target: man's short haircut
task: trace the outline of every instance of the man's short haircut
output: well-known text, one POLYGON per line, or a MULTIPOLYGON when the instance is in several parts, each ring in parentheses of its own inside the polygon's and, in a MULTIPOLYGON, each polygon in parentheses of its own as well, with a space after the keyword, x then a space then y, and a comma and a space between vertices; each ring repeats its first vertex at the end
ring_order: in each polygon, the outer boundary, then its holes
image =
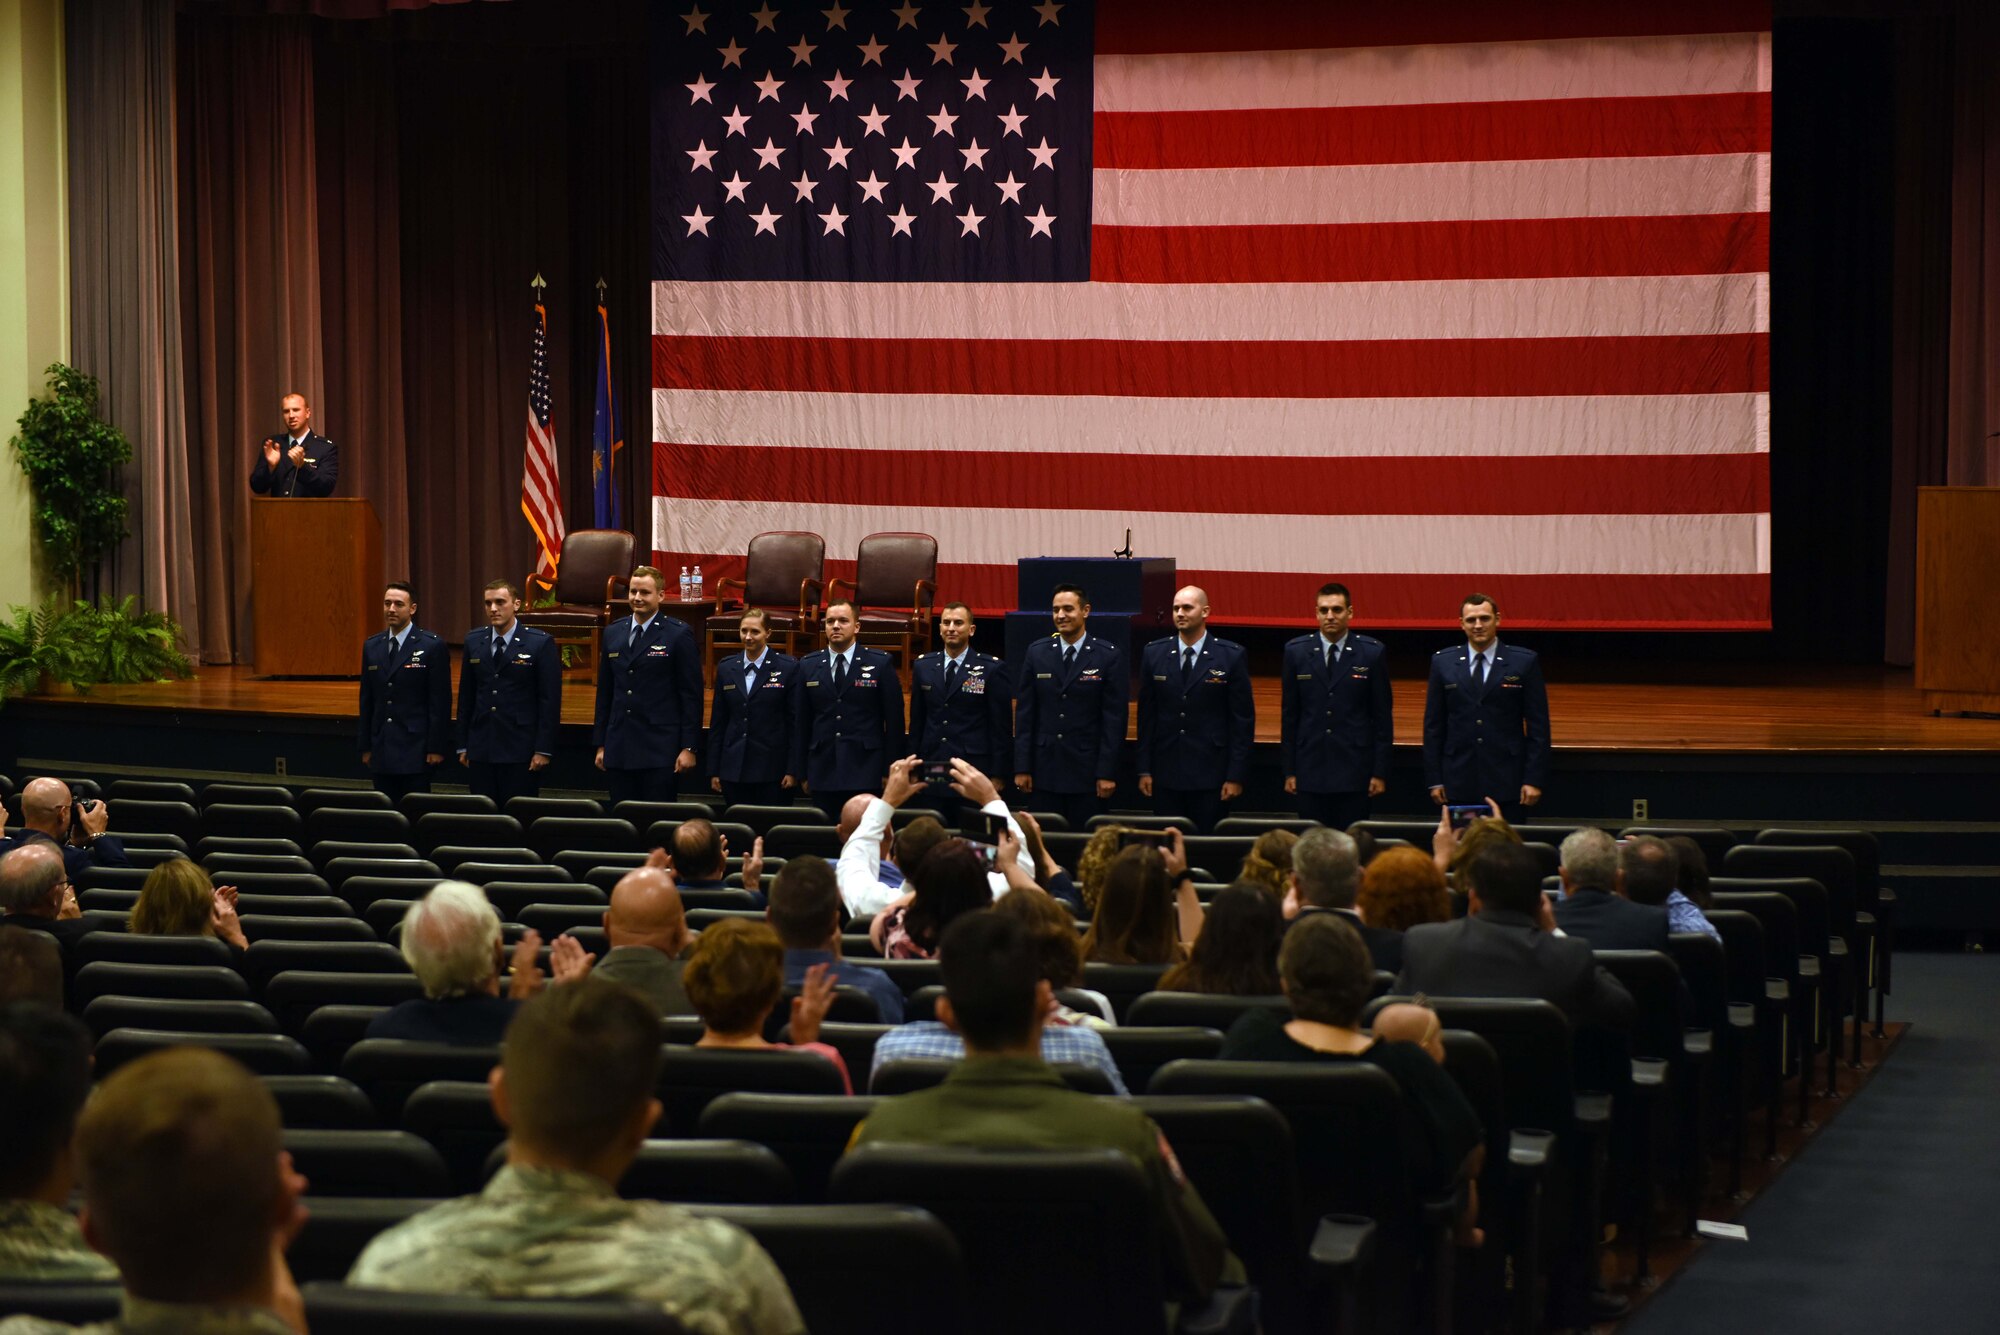
POLYGON ((489 581, 483 587, 482 592, 490 592, 497 589, 505 589, 514 600, 520 600, 522 596, 520 589, 510 580, 502 578, 489 581))
POLYGON ((0 1200, 30 1197, 50 1175, 62 1151, 69 1145, 79 1112, 89 1094, 91 1079, 91 1035, 80 1021, 45 1002, 22 1000, 0 1005, 0 1147, 0 1200))
POLYGON ((1664 907, 1670 894, 1680 884, 1680 860, 1677 852, 1667 841, 1655 836, 1635 836, 1625 841, 1619 852, 1620 865, 1625 874, 1625 893, 1633 902, 1664 907))
POLYGON ((1010 916, 985 909, 962 914, 946 928, 939 945, 940 971, 958 1030, 969 1048, 989 1051, 1023 1044, 1033 1029, 1042 970, 1040 956, 1027 927, 1010 916))
POLYGON ((95 1236, 121 1271, 127 1294, 159 1302, 212 1303, 240 1294, 249 1279, 267 1274, 284 1186, 280 1178, 281 1128, 276 1102, 261 1081, 233 1059, 209 1049, 178 1047, 152 1053, 118 1069, 99 1085, 80 1118, 76 1138, 77 1163, 95 1236))
POLYGON ((587 978, 577 983, 548 988, 522 1006, 507 1028, 502 1051, 511 1134, 527 1144, 577 1163, 600 1153, 654 1093, 660 1062, 661 1024, 651 1005, 635 991, 607 981, 587 978))
POLYGON ((634 579, 645 577, 652 579, 656 591, 663 592, 665 587, 663 572, 654 566, 648 565, 642 565, 635 568, 632 572, 630 578, 634 579))
POLYGON ((309 406, 309 401, 305 395, 301 392, 296 390, 288 390, 281 395, 281 406, 286 399, 296 397, 309 406))
POLYGON ((1462 870, 1485 907, 1533 915, 1538 912, 1542 891, 1541 861, 1523 844, 1496 842, 1481 850, 1462 870))
POLYGON ((702 931, 683 971, 683 986, 696 1012, 709 1030, 722 1035, 738 1035, 753 1029, 777 1002, 783 991, 782 943, 769 923, 742 919, 728 919, 702 931))
MULTIPOLYGON (((64 1001, 64 979, 61 949, 54 936, 44 931, 12 926, 0 927, 0 1003, 37 1001, 61 1008, 64 1001)), ((0 1145, 7 1142, 0 1136, 0 1145)))
POLYGON ((429 998, 440 999, 479 993, 497 972, 496 949, 503 935, 500 917, 480 888, 464 881, 441 881, 405 912, 400 933, 400 950, 429 998))
POLYGON ((1467 608, 1479 604, 1486 604, 1492 607, 1494 616, 1497 618, 1500 614, 1497 602, 1489 595, 1475 592, 1464 597, 1461 602, 1461 617, 1467 608))
POLYGON ((726 862, 721 835, 712 822, 701 817, 682 821, 675 831, 673 863, 678 878, 722 879, 726 872, 726 862))
POLYGON ((858 620, 859 616, 858 605, 852 600, 845 597, 827 602, 822 610, 822 618, 830 617, 836 607, 846 607, 851 617, 858 620))
POLYGON ((1347 587, 1342 583, 1329 581, 1318 588, 1315 600, 1332 596, 1340 596, 1348 607, 1352 608, 1352 598, 1347 587))
POLYGON ((404 593, 408 601, 413 605, 417 603, 418 599, 411 582, 404 580, 393 580, 386 582, 384 588, 385 593, 391 590, 398 590, 404 593))
POLYGON ((743 621, 756 620, 760 622, 768 632, 770 625, 770 614, 762 608, 747 605, 741 612, 738 617, 739 628, 743 621))
POLYGON ((1358 894, 1361 866, 1356 842, 1344 832, 1323 827, 1314 829, 1301 836, 1292 849, 1292 869, 1298 878, 1301 899, 1308 905, 1323 908, 1353 908, 1358 894))
POLYGON ((1357 930, 1340 915, 1312 914, 1299 917, 1285 934, 1278 958, 1279 973, 1294 1015, 1300 1019, 1353 1029, 1373 990, 1374 972, 1371 957, 1357 930))
POLYGON ((920 865, 929 854, 952 837, 935 817, 920 816, 895 833, 893 844, 896 865, 903 873, 906 880, 915 881, 920 875, 920 865))
POLYGON ((964 612, 967 620, 971 621, 975 619, 971 608, 966 603, 959 601, 946 602, 940 609, 940 613, 955 609, 964 612))
POLYGON ((1605 830, 1592 826, 1587 826, 1574 831, 1563 839, 1561 846, 1561 868, 1568 873, 1567 881, 1570 890, 1593 889, 1609 893, 1615 889, 1619 867, 1619 855, 1616 843, 1605 830))
MULTIPOLYGON (((1346 833, 1355 842, 1358 863, 1364 871, 1375 859, 1381 851, 1381 844, 1373 833, 1361 822, 1357 822, 1347 829, 1346 833)), ((1294 855, 1296 860, 1296 849, 1294 855)))
POLYGON ((1051 596, 1051 603, 1065 593, 1076 595, 1080 607, 1090 607, 1090 599, 1086 592, 1081 586, 1071 583, 1061 583, 1054 587, 1051 596))
POLYGON ((67 874, 60 850, 51 845, 39 846, 43 841, 32 841, 0 856, 0 912, 15 913, 39 909, 48 903, 53 890, 66 879, 67 874))
POLYGON ((786 949, 815 949, 824 945, 830 932, 838 928, 843 904, 833 867, 820 857, 789 858, 779 870, 769 892, 767 917, 786 949))

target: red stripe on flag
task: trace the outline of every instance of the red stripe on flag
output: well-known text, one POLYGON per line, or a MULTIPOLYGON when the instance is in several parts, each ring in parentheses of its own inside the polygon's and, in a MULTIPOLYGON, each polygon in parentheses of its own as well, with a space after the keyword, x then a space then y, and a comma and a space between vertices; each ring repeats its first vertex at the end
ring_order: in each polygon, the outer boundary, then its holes
MULTIPOLYGON (((1020 452, 979 455, 977 495, 957 498, 991 510, 1064 510, 1086 500, 1090 509, 1168 513, 1342 515, 1461 514, 1469 503, 1483 514, 1757 514, 1769 510, 1768 457, 1762 454, 1674 456, 1315 458, 1181 457, 1166 467, 1144 467, 1130 454, 1020 452)), ((896 451, 654 443, 654 493, 689 498, 925 507, 950 497, 958 456, 929 458, 896 451)))
POLYGON ((1092 280, 1109 282, 1352 282, 1734 273, 1764 272, 1769 266, 1769 214, 1751 214, 1166 228, 1098 226, 1092 232, 1092 280))
POLYGON ((1095 46, 1103 54, 1304 49, 1769 31, 1773 23, 1770 0, 1677 0, 1671 4, 1637 4, 1622 0, 1428 0, 1416 4, 1384 5, 1378 0, 1292 0, 1232 5, 1221 17, 1213 0, 1101 0, 1095 19, 1095 46))
POLYGON ((1771 95, 1756 92, 1660 97, 1618 97, 1352 107, 1099 113, 1093 119, 1095 168, 1164 169, 1528 160, 1594 157, 1644 157, 1764 152, 1771 144, 1771 95))
POLYGON ((773 338, 655 335, 653 342, 653 384, 657 388, 836 392, 1315 398, 1719 393, 1762 391, 1768 387, 1768 334, 1739 334, 1580 338, 1226 342, 773 338))
MULTIPOLYGON (((1454 621, 1459 599, 1475 588, 1499 600, 1508 628, 1745 630, 1770 628, 1769 578, 1765 575, 1501 575, 1469 571, 1463 574, 1346 576, 1356 607, 1356 628, 1433 628, 1442 648, 1456 633, 1454 621)), ((1201 585, 1210 595, 1215 623, 1311 626, 1314 592, 1321 582, 1341 572, 1266 573, 1181 569, 1176 580, 1201 585)), ((943 563, 938 570, 938 602, 966 601, 979 616, 996 616, 1014 607, 1018 573, 1012 564, 975 565, 943 563)), ((700 563, 706 580, 743 577, 743 555, 655 550, 652 563, 664 569, 700 563)), ((825 577, 853 579, 854 562, 828 560, 825 577)))

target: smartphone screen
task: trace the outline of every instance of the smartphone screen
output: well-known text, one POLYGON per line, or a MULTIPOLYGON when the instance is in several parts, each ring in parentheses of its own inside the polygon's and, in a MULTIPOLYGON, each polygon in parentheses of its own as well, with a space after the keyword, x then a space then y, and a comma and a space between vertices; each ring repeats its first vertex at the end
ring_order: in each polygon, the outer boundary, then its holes
POLYGON ((1453 805, 1448 807, 1449 821, 1453 829, 1463 831, 1476 819, 1490 815, 1490 809, 1482 803, 1474 805, 1453 805))
POLYGON ((923 781, 928 784, 950 784, 952 780, 951 763, 947 761, 925 761, 921 767, 920 774, 923 781))
POLYGON ((997 846, 1001 833, 1007 829, 1007 817, 983 811, 975 811, 967 814, 963 819, 961 832, 968 841, 989 847, 997 846))

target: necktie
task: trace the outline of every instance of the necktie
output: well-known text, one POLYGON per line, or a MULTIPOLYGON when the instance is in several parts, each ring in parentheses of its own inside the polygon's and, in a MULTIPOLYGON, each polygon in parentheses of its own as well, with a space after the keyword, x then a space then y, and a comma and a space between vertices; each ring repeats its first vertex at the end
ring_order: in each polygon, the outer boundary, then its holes
POLYGON ((956 660, 948 661, 945 677, 945 688, 948 693, 956 686, 959 664, 956 660))
POLYGON ((1182 683, 1185 686, 1191 674, 1194 662, 1195 652, 1192 647, 1184 647, 1181 668, 1182 683))
POLYGON ((493 634, 493 657, 497 660, 503 656, 506 648, 506 641, 502 633, 497 628, 493 634))
POLYGON ((844 688, 846 681, 846 655, 836 655, 834 667, 834 683, 836 691, 844 688))
POLYGON ((757 670, 757 664, 746 659, 746 664, 744 676, 744 687, 746 694, 755 690, 755 678, 757 670))
POLYGON ((1072 644, 1066 647, 1063 656, 1065 674, 1072 672, 1074 668, 1076 653, 1076 646, 1072 644))
POLYGON ((1340 649, 1339 641, 1328 643, 1325 662, 1329 672, 1337 665, 1340 649))
POLYGON ((1482 693, 1486 682, 1487 669, 1485 655, 1481 653, 1475 655, 1474 664, 1474 684, 1482 693))

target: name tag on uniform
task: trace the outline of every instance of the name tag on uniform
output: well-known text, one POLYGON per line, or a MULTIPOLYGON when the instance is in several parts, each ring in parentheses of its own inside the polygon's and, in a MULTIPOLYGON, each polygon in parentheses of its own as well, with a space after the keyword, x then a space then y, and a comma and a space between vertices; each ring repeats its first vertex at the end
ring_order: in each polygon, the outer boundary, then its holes
POLYGON ((370 671, 379 671, 379 666, 371 664, 366 666, 365 670, 370 671))
POLYGON ((1313 674, 1309 673, 1295 674, 1295 680, 1308 681, 1313 679, 1313 674))
POLYGON ((928 683, 920 683, 920 689, 927 692, 931 691, 933 688, 932 684, 928 683))
POLYGON ((820 687, 821 683, 818 679, 809 679, 806 684, 810 688, 816 688, 820 687))
POLYGON ((1159 682, 1164 682, 1168 680, 1167 674, 1154 674, 1153 679, 1159 682))
POLYGON ((471 664, 478 664, 483 660, 479 657, 469 657, 466 661, 471 664))
POLYGON ((722 685, 721 689, 725 691, 733 691, 737 690, 737 686, 732 683, 726 683, 722 685))
POLYGON ((1053 674, 1048 672, 1041 672, 1036 674, 1037 679, 1052 679, 1053 674))
POLYGON ((620 651, 607 651, 607 658, 616 658, 620 657, 620 651))
POLYGON ((1454 690, 1458 689, 1459 683, 1453 682, 1448 682, 1444 684, 1444 689, 1449 690, 1454 690))

